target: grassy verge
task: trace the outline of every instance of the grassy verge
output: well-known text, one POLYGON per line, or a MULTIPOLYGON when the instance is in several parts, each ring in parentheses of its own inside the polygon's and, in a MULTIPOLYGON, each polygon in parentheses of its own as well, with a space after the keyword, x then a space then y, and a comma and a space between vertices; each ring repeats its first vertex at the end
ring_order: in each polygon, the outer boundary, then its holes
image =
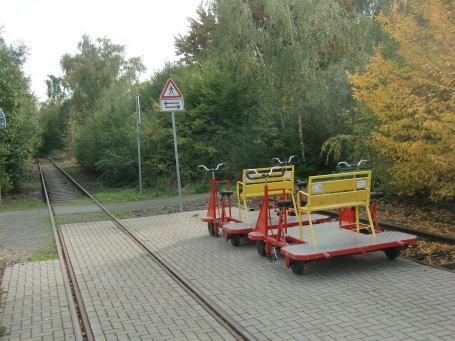
POLYGON ((27 261, 30 262, 40 261, 57 260, 58 258, 58 254, 54 244, 53 249, 43 250, 38 251, 34 252, 31 256, 27 258, 27 261))
POLYGON ((25 200, 17 200, 13 201, 3 202, 0 206, 0 214, 1 212, 22 211, 29 210, 46 208, 47 207, 45 203, 41 202, 32 202, 25 200))

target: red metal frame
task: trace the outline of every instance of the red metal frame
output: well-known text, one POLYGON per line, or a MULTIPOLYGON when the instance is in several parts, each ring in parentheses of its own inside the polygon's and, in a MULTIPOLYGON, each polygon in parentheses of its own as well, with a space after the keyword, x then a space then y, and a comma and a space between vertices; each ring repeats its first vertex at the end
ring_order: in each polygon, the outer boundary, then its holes
MULTIPOLYGON (((278 224, 274 225, 271 224, 270 213, 270 205, 268 193, 268 186, 264 185, 264 197, 262 202, 259 216, 254 230, 248 234, 248 239, 256 241, 264 241, 266 253, 270 255, 273 246, 281 248, 288 245, 288 242, 293 242, 302 244, 306 242, 288 235, 287 232, 288 227, 298 226, 298 221, 291 223, 288 222, 288 208, 284 207, 279 217, 278 224)), ((316 219, 313 223, 325 222, 329 220, 329 217, 320 219, 316 219)), ((308 224, 308 222, 302 222, 304 225, 308 224)), ((283 192, 285 195, 285 191, 283 188, 283 192)), ((286 196, 281 196, 282 198, 286 196)))
MULTIPOLYGON (((354 254, 362 254, 362 257, 365 258, 367 253, 372 251, 381 250, 392 247, 400 246, 401 247, 414 243, 416 241, 416 237, 412 236, 412 238, 397 241, 393 241, 386 243, 376 244, 372 244, 367 246, 357 247, 353 247, 353 248, 334 251, 330 251, 330 253, 316 253, 309 255, 304 255, 294 254, 288 251, 284 253, 286 265, 289 269, 291 260, 301 260, 306 261, 320 259, 329 259, 336 256, 354 254)), ((352 231, 353 234, 358 232, 352 231)))
POLYGON ((216 180, 214 176, 212 176, 211 183, 211 189, 210 196, 208 204, 207 215, 201 218, 201 221, 209 223, 213 223, 214 234, 217 236, 219 235, 219 231, 223 224, 231 221, 235 222, 239 222, 241 221, 232 217, 232 212, 231 199, 228 195, 228 202, 227 206, 228 210, 228 213, 226 213, 226 208, 225 197, 218 201, 217 192, 217 185, 222 184, 226 184, 228 190, 230 190, 230 180, 216 180))
MULTIPOLYGON (((291 268, 291 262, 296 261, 306 261, 320 259, 329 259, 336 256, 354 254, 361 254, 365 259, 367 252, 382 250, 395 247, 405 247, 408 245, 416 242, 417 238, 416 236, 409 235, 409 237, 393 241, 381 243, 373 243, 373 244, 339 250, 333 250, 329 253, 327 252, 315 253, 307 255, 297 254, 291 252, 287 250, 281 250, 281 252, 285 257, 285 263, 287 268, 291 268)), ((355 230, 356 226, 355 225, 356 218, 355 211, 350 207, 349 207, 338 210, 339 216, 339 227, 349 230, 352 230, 352 233, 357 233, 355 230)), ((376 214, 377 208, 377 204, 374 200, 370 206, 370 211, 376 233, 388 233, 380 231, 378 219, 376 214)))
MULTIPOLYGON (((356 216, 354 207, 347 207, 342 209, 338 209, 339 223, 339 227, 347 229, 356 229, 356 216)), ((370 212, 375 228, 375 232, 381 232, 379 226, 378 219, 376 213, 377 209, 377 205, 374 200, 370 205, 370 212)))

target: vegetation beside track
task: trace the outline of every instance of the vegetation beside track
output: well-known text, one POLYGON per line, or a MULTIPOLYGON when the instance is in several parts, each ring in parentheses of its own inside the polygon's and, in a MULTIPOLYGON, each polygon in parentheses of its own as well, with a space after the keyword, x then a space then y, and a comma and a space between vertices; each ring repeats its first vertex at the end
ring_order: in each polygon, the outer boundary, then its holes
MULTIPOLYGON (((400 198, 387 198, 378 203, 377 214, 379 221, 404 226, 418 230, 439 234, 444 236, 455 237, 455 213, 454 209, 447 205, 440 206, 429 203, 421 203, 400 198)), ((455 245, 448 245, 435 242, 430 242, 419 240, 407 249, 402 251, 402 255, 430 264, 445 267, 451 269, 455 269, 455 245)), ((363 218, 367 217, 362 211, 361 213, 363 218)))

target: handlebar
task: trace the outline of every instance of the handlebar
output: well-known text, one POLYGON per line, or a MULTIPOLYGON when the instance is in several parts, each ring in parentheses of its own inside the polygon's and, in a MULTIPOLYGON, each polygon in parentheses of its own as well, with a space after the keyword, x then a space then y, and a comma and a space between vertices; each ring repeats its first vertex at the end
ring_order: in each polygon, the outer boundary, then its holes
POLYGON ((204 165, 199 165, 197 166, 197 170, 201 172, 206 172, 223 171, 228 170, 228 167, 226 163, 221 163, 217 165, 216 168, 208 168, 204 165))
POLYGON ((373 168, 373 164, 371 161, 367 160, 362 160, 357 164, 350 164, 344 161, 338 163, 337 165, 337 169, 343 171, 353 171, 361 169, 369 169, 373 168))
POLYGON ((282 161, 278 158, 272 158, 271 162, 272 166, 289 165, 294 165, 300 163, 300 158, 296 155, 292 155, 289 159, 288 161, 282 161))
POLYGON ((373 168, 373 163, 371 161, 367 160, 361 160, 357 165, 357 169, 369 169, 373 168))
POLYGON ((281 176, 283 176, 285 172, 282 168, 278 166, 275 166, 270 169, 269 173, 258 173, 256 169, 248 169, 245 174, 248 179, 253 180, 260 178, 283 177, 281 176), (256 175, 254 176, 250 176, 251 174, 256 175))
POLYGON ((338 170, 349 171, 357 169, 355 164, 350 164, 346 162, 342 161, 337 164, 337 168, 338 170))

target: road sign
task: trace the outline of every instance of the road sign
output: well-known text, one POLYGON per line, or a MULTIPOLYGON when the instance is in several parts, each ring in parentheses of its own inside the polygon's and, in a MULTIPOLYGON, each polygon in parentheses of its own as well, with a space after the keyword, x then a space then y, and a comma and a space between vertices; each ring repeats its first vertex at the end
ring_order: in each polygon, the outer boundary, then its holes
POLYGON ((161 99, 160 102, 160 111, 163 112, 168 112, 183 111, 184 109, 184 102, 183 98, 181 99, 161 99))
POLYGON ((160 111, 164 112, 168 112, 183 111, 184 109, 184 104, 183 95, 177 87, 173 80, 169 78, 161 94, 160 99, 160 111))
POLYGON ((183 95, 182 94, 175 84, 171 78, 169 78, 161 94, 160 99, 183 99, 183 95))
POLYGON ((5 128, 6 126, 6 118, 4 114, 0 108, 0 129, 5 128))

